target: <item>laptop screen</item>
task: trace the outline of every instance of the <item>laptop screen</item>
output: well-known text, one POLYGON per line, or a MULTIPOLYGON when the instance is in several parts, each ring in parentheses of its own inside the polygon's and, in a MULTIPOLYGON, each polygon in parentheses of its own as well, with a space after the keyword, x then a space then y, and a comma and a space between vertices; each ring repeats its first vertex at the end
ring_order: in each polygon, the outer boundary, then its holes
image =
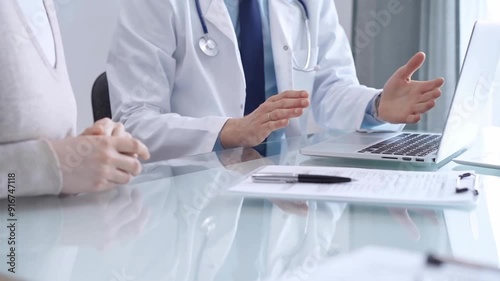
POLYGON ((496 78, 500 75, 500 23, 496 23, 483 21, 478 21, 473 31, 452 104, 443 134, 438 153, 437 162, 441 162, 464 148, 469 147, 476 139, 481 129, 492 120, 491 103, 496 78))

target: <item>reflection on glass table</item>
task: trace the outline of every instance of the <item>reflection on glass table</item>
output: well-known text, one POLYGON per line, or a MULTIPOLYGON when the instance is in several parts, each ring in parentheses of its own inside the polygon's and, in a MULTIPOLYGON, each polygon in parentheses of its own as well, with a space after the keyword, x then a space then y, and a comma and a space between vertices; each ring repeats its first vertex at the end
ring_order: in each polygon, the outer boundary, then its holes
MULTIPOLYGON (((299 154, 299 148, 322 140, 330 135, 316 135, 307 137, 285 140, 279 144, 279 152, 265 158, 253 149, 237 149, 150 164, 145 167, 146 172, 131 184, 111 192, 61 198, 53 197, 22 199, 19 204, 18 256, 19 271, 16 277, 26 280, 96 280, 100 281, 185 280, 203 281, 220 280, 307 280, 332 259, 364 247, 375 245, 424 253, 431 252, 439 255, 470 259, 499 267, 498 243, 500 239, 499 222, 500 210, 495 207, 500 201, 500 178, 492 174, 481 178, 481 196, 474 210, 412 209, 329 202, 253 199, 226 195, 225 190, 242 181, 253 169, 270 164, 292 165, 353 166, 382 169, 399 169, 389 163, 343 161, 339 159, 310 158, 299 154)), ((451 163, 440 169, 444 171, 459 170, 464 168, 451 163)), ((3 246, 6 236, 2 231, 0 237, 3 246)), ((6 273, 4 265, 0 273, 6 273)))

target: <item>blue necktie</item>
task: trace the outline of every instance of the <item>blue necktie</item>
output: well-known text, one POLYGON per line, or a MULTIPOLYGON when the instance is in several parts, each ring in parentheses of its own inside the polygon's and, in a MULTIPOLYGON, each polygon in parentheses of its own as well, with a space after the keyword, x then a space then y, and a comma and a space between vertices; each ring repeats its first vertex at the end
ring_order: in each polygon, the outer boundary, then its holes
POLYGON ((239 7, 240 31, 239 42, 240 40, 240 52, 245 75, 246 85, 246 102, 244 114, 247 115, 251 113, 265 102, 265 85, 264 62, 264 53, 262 27, 262 22, 258 0, 242 0, 239 7))

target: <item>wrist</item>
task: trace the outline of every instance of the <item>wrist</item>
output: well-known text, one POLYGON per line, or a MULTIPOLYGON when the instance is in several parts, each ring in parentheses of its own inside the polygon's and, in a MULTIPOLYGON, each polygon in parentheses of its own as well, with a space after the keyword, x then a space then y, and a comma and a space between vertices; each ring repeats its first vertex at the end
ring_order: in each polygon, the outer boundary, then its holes
POLYGON ((220 134, 220 142, 223 148, 226 149, 234 148, 239 147, 241 142, 239 139, 241 135, 239 131, 240 126, 239 125, 239 120, 241 119, 228 119, 228 120, 223 127, 220 134))
POLYGON ((374 115, 375 119, 381 122, 387 123, 387 121, 381 116, 381 112, 382 113, 380 108, 381 108, 380 104, 381 104, 383 92, 382 92, 375 97, 374 106, 374 115))

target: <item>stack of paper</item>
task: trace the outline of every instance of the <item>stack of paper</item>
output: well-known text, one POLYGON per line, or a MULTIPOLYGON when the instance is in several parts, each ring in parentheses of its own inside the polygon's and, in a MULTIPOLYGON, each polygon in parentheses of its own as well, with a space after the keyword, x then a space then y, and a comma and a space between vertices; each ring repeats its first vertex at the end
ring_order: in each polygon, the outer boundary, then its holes
POLYGON ((412 172, 345 168, 317 167, 273 166, 267 166, 255 172, 262 173, 293 173, 306 174, 329 175, 347 177, 354 179, 352 183, 332 184, 279 183, 254 183, 250 177, 240 184, 229 189, 229 193, 243 195, 249 197, 280 198, 306 200, 324 200, 348 202, 382 203, 412 205, 457 206, 474 205, 477 196, 472 193, 475 188, 476 177, 474 176, 460 181, 458 176, 464 172, 458 173, 412 172), (457 193, 457 187, 467 188, 472 192, 457 193))

